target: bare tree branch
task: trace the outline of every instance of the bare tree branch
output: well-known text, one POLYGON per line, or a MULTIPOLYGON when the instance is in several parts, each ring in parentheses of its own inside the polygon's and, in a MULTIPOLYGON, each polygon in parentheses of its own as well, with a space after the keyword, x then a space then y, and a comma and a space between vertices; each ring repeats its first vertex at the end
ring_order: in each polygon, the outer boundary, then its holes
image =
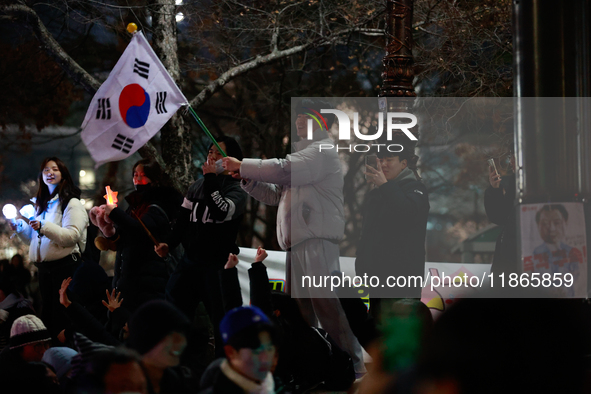
POLYGON ((347 35, 367 29, 351 28, 353 29, 345 29, 327 38, 292 47, 284 50, 274 51, 263 56, 258 56, 254 59, 243 63, 228 70, 215 80, 210 83, 195 97, 189 102, 193 108, 197 108, 218 91, 227 83, 237 77, 259 67, 275 62, 279 60, 305 51, 311 48, 334 44, 347 35))
POLYGON ((44 25, 35 11, 26 5, 18 4, 8 5, 0 6, 0 12, 15 19, 23 22, 32 29, 39 41, 42 43, 45 50, 76 83, 81 85, 87 92, 94 94, 102 84, 94 78, 66 53, 59 43, 52 36, 44 25))

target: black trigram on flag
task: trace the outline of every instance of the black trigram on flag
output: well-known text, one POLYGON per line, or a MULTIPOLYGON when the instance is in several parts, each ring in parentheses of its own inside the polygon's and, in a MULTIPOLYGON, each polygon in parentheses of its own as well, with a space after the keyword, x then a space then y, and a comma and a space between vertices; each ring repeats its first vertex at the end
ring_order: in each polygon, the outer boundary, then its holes
POLYGON ((100 119, 105 120, 111 119, 111 112, 110 99, 108 98, 101 98, 99 99, 98 100, 98 107, 96 117, 96 119, 100 119))
POLYGON ((167 91, 162 91, 164 92, 157 92, 156 105, 155 103, 156 109, 158 114, 167 113, 167 111, 165 107, 165 102, 167 95, 167 91))
POLYGON ((118 134, 115 139, 112 145, 112 147, 125 153, 129 153, 130 152, 134 142, 134 140, 130 138, 124 136, 120 134, 118 134))
POLYGON ((140 61, 136 58, 135 59, 133 72, 144 78, 148 79, 149 73, 149 63, 144 62, 140 61))

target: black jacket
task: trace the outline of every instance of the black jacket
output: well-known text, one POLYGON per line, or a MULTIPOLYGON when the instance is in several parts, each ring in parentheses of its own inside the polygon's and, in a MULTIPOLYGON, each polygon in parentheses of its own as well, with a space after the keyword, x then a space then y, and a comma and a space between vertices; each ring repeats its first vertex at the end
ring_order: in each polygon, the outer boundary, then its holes
MULTIPOLYGON (((5 303, 6 303, 13 299, 15 300, 10 305, 10 307, 1 308, 8 312, 7 320, 0 323, 0 351, 2 351, 8 344, 10 337, 10 333, 13 322, 20 317, 29 314, 35 314, 35 311, 31 302, 16 291, 6 296, 5 303)), ((0 302, 0 307, 3 305, 0 302)))
POLYGON ((168 279, 175 268, 172 263, 159 257, 154 250, 154 244, 136 217, 136 214, 158 242, 168 242, 171 235, 171 222, 176 218, 176 211, 182 200, 182 195, 172 188, 156 187, 149 187, 144 191, 135 191, 125 198, 130 205, 126 212, 119 208, 115 208, 108 217, 116 224, 118 240, 117 245, 117 255, 113 283, 113 287, 120 291, 125 301, 125 307, 131 312, 144 302, 157 298, 164 299, 165 289, 168 279))
MULTIPOLYGON (((225 358, 218 358, 211 363, 203 374, 200 384, 201 388, 200 394, 244 394, 245 390, 243 389, 227 377, 223 372, 221 366, 222 362, 224 362, 225 358)), ((282 384, 281 380, 274 376, 275 394, 290 394, 291 390, 282 384)))
POLYGON ((515 206, 514 203, 516 191, 515 186, 515 175, 513 174, 508 176, 504 176, 501 181, 500 187, 495 189, 491 185, 486 189, 484 200, 485 210, 489 221, 503 227, 502 231, 497 238, 493 260, 493 264, 491 270, 495 272, 516 272, 518 265, 517 258, 517 230, 515 206))
MULTIPOLYGON (((276 388, 280 387, 278 382, 283 382, 284 391, 299 393, 320 387, 324 390, 347 390, 353 382, 355 378, 353 363, 351 357, 336 344, 325 331, 309 326, 302 317, 295 300, 284 294, 272 294, 266 267, 262 262, 253 263, 248 271, 250 283, 250 294, 251 304, 258 307, 273 320, 279 332, 279 347, 280 357, 274 373, 276 381, 276 388), (277 317, 273 312, 274 308, 280 312, 277 317)), ((223 286, 224 290, 230 286, 223 286)))
POLYGON ((213 265, 221 270, 227 261, 229 253, 238 254, 239 250, 236 244, 236 239, 241 221, 246 209, 247 195, 240 186, 239 181, 227 175, 206 174, 191 185, 184 200, 178 219, 174 228, 170 246, 174 247, 181 241, 189 259, 196 262, 204 262, 213 265))
MULTIPOLYGON (((73 330, 67 329, 65 335, 68 340, 73 336, 74 332, 78 332, 82 334, 92 341, 116 347, 122 344, 118 338, 121 329, 129 318, 129 313, 124 307, 116 308, 113 312, 109 312, 111 318, 106 326, 98 320, 80 304, 76 302, 72 302, 68 308, 65 308, 65 313, 72 324, 73 330), (114 324, 114 321, 119 322, 116 329, 108 330, 107 327, 111 328, 114 324)), ((106 315, 108 310, 103 306, 106 315)))
MULTIPOLYGON (((176 367, 172 368, 165 368, 162 378, 160 382, 160 393, 165 394, 169 393, 172 394, 178 394, 189 393, 194 392, 189 389, 186 376, 184 376, 182 369, 184 367, 176 367)), ((154 394, 155 392, 149 379, 148 380, 148 394, 154 394)))
MULTIPOLYGON (((370 191, 364 201, 362 232, 357 251, 357 257, 355 265, 357 276, 378 276, 381 284, 386 284, 387 276, 424 276, 426 226, 430 207, 426 186, 412 175, 400 174, 405 177, 399 181, 392 180, 370 191)), ((374 288, 369 290, 370 296, 379 297, 415 297, 420 298, 421 290, 420 286, 403 288, 394 287, 374 288)))

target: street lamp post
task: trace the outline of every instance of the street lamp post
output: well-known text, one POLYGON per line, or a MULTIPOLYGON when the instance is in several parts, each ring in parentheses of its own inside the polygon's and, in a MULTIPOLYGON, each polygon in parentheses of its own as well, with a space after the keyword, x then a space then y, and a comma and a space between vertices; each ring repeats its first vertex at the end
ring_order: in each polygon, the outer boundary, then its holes
POLYGON ((413 98, 417 96, 413 86, 414 72, 414 59, 412 53, 412 47, 413 41, 412 34, 413 0, 387 0, 387 26, 386 30, 388 42, 386 50, 386 55, 383 60, 384 71, 382 72, 383 84, 379 96, 384 97, 413 98))
MULTIPOLYGON (((414 60, 412 52, 413 40, 412 32, 413 4, 414 0, 387 0, 386 20, 386 34, 387 40, 386 55, 383 60, 384 70, 382 74, 383 83, 379 95, 379 111, 384 112, 411 112, 416 96, 413 84, 414 74, 414 60)), ((410 130, 415 136, 419 137, 418 125, 410 130)), ((408 148, 414 148, 415 144, 409 143, 408 148)))

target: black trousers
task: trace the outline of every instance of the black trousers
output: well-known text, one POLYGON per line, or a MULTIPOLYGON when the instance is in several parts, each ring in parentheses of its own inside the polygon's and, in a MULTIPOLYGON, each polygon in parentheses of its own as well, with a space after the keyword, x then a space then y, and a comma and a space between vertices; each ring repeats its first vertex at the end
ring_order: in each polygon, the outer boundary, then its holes
POLYGON ((42 320, 51 333, 54 340, 61 331, 69 326, 69 321, 65 313, 65 307, 59 303, 59 291, 63 280, 73 276, 81 260, 79 255, 72 254, 61 259, 53 261, 44 261, 39 263, 35 263, 39 272, 39 288, 42 302, 41 315, 42 320))
POLYGON ((169 280, 166 291, 166 299, 174 304, 193 322, 199 302, 203 302, 213 327, 214 333, 216 358, 224 355, 222 338, 219 329, 219 325, 226 312, 234 308, 242 305, 242 300, 238 277, 238 272, 236 268, 228 269, 218 268, 223 266, 224 262, 216 265, 204 262, 195 262, 184 256, 169 280))

